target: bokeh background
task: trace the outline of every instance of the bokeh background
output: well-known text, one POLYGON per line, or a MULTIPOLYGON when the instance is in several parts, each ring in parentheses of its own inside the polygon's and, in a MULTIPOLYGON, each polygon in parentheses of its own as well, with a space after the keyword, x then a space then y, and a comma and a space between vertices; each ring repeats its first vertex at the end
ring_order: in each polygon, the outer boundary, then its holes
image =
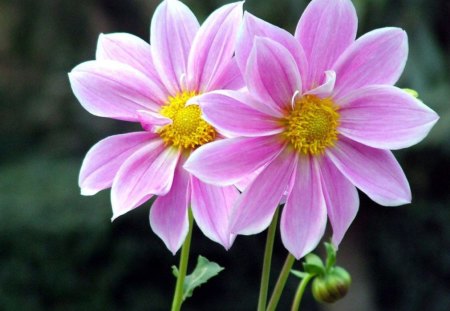
MULTIPOLYGON (((110 223, 111 211, 108 189, 93 197, 80 197, 77 183, 78 171, 85 153, 97 141, 109 135, 134 130, 129 124, 92 116, 83 109, 71 92, 67 74, 77 64, 94 58, 98 33, 129 32, 148 40, 150 19, 158 1, 148 0, 115 1, 107 0, 0 0, 0 310, 169 310, 175 280, 169 268, 178 262, 151 231, 148 224, 149 203, 110 223)), ((410 55, 405 72, 398 86, 416 89, 425 103, 442 117, 425 141, 407 150, 395 152, 409 179, 413 193, 413 204, 395 208, 378 206, 361 194, 360 212, 339 250, 338 262, 352 273, 354 283, 347 297, 333 306, 318 305, 307 293, 303 306, 307 310, 413 310, 450 311, 450 102, 450 26, 450 5, 448 0, 354 0, 359 18, 359 35, 378 27, 397 26, 405 29, 409 35, 410 55)), ((191 268, 198 253, 226 267, 220 275, 195 291, 194 296, 185 303, 184 310, 255 310, 265 234, 238 238, 229 253, 206 238, 195 228, 191 261, 191 268)), ((308 0, 246 0, 245 9, 292 32, 308 0)), ((188 0, 188 4, 201 21, 214 9, 227 1, 188 0)), ((287 310, 298 282, 293 276, 287 285, 279 310, 287 310)), ((273 278, 277 275, 286 254, 278 238, 273 263, 273 278)))

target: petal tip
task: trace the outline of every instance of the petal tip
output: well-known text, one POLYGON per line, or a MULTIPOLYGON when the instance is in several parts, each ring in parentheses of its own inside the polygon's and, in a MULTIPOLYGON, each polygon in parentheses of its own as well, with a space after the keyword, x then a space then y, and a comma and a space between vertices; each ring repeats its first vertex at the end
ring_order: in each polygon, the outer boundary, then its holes
POLYGON ((164 238, 163 241, 168 250, 172 253, 173 256, 175 256, 179 249, 180 249, 181 245, 175 245, 174 246, 173 241, 166 241, 164 238))
POLYGON ((70 82, 71 84, 74 78, 74 75, 76 67, 74 68, 69 72, 67 74, 70 82))
POLYGON ((227 252, 231 248, 234 243, 236 236, 235 234, 230 233, 228 237, 228 240, 221 243, 227 252))
POLYGON ((105 39, 106 36, 103 32, 99 34, 97 42, 99 43, 101 41, 105 39))
POLYGON ((230 251, 228 250, 232 247, 231 246, 230 242, 226 242, 222 241, 219 243, 223 246, 226 251, 230 251))
POLYGON ((289 250, 289 253, 294 256, 296 260, 299 260, 307 254, 303 254, 302 252, 292 251, 294 250, 289 250))
POLYGON ((392 201, 388 202, 383 202, 383 204, 381 205, 388 206, 393 206, 393 207, 405 205, 407 204, 411 204, 412 200, 412 195, 410 191, 409 193, 405 193, 405 196, 394 199, 392 201))
POLYGON ((341 242, 343 238, 343 236, 338 236, 335 234, 334 233, 331 239, 331 242, 334 247, 336 250, 337 251, 341 242))
POLYGON ((96 194, 97 192, 98 194, 98 190, 91 189, 83 187, 81 187, 80 192, 81 195, 86 196, 91 196, 96 194))

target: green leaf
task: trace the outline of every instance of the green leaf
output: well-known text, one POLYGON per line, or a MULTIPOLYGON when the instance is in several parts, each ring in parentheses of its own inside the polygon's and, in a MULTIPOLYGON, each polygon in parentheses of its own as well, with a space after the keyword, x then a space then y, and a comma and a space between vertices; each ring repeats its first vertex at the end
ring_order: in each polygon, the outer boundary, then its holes
POLYGON ((323 275, 325 271, 325 268, 323 263, 319 256, 316 255, 312 253, 309 254, 305 256, 305 261, 303 264, 304 269, 306 273, 317 275, 323 275))
POLYGON ((330 243, 324 242, 325 246, 327 255, 326 264, 326 270, 328 271, 335 265, 336 261, 336 250, 334 246, 330 243))
POLYGON ((290 272, 295 276, 301 279, 305 278, 308 274, 309 275, 308 273, 299 271, 297 270, 291 270, 290 272))
MULTIPOLYGON (((192 296, 194 289, 207 282, 211 278, 215 276, 223 270, 225 269, 217 264, 217 263, 209 261, 208 259, 202 256, 198 256, 197 263, 195 268, 193 272, 185 278, 183 290, 183 302, 187 298, 192 296)), ((178 269, 172 267, 173 273, 178 275, 178 269)))
POLYGON ((176 268, 178 267, 174 265, 170 268, 172 268, 172 274, 177 278, 178 278, 179 272, 178 268, 176 268))

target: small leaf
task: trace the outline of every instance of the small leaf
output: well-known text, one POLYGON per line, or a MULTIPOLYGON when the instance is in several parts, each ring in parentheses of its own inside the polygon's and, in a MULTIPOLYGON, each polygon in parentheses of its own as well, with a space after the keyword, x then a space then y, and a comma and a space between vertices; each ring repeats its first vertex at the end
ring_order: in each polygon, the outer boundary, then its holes
POLYGON ((194 289, 207 282, 211 278, 215 276, 223 270, 225 269, 217 264, 217 263, 209 261, 208 259, 202 256, 198 256, 197 263, 195 268, 193 272, 185 278, 183 290, 183 302, 187 298, 192 296, 194 289))
POLYGON ((305 261, 303 264, 304 269, 306 273, 318 275, 323 275, 325 271, 325 268, 322 261, 319 256, 316 255, 312 253, 309 254, 305 256, 305 261))
POLYGON ((327 271, 328 271, 335 265, 336 261, 336 248, 330 243, 325 242, 326 254, 327 252, 326 267, 327 271))
POLYGON ((172 274, 177 278, 178 278, 179 272, 178 268, 174 265, 170 268, 172 268, 172 274))
POLYGON ((297 270, 291 270, 291 273, 295 276, 301 279, 305 278, 308 274, 309 275, 308 273, 299 271, 297 270))
POLYGON ((305 263, 307 264, 321 266, 323 267, 323 263, 320 257, 314 254, 315 253, 311 253, 305 256, 305 263))

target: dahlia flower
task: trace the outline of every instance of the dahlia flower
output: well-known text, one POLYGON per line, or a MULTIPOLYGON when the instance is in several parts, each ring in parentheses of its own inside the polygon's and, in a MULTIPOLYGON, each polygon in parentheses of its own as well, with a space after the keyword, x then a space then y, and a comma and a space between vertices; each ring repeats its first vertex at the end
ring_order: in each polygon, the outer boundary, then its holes
POLYGON ((218 130, 237 137, 211 143, 197 149, 184 165, 186 169, 205 182, 226 186, 233 184, 252 172, 261 171, 246 188, 234 206, 230 223, 232 232, 238 234, 255 234, 267 228, 279 203, 285 201, 280 224, 281 236, 285 247, 298 259, 315 248, 324 233, 328 216, 333 232, 332 241, 337 247, 356 215, 359 205, 357 187, 380 205, 393 206, 409 203, 411 199, 409 184, 401 168, 389 149, 407 148, 423 139, 438 119, 437 114, 413 96, 394 86, 404 68, 408 52, 407 35, 403 30, 396 28, 384 28, 371 31, 356 40, 357 18, 354 7, 350 0, 312 0, 300 19, 294 36, 246 12, 236 48, 236 58, 249 92, 223 91, 212 92, 195 98, 203 110, 205 119, 218 130))
POLYGON ((111 136, 99 142, 87 153, 80 170, 79 183, 83 195, 92 195, 103 189, 111 187, 113 219, 137 207, 157 195, 150 212, 150 226, 174 254, 180 248, 188 232, 188 205, 191 209, 197 224, 206 236, 227 248, 231 246, 234 238, 228 231, 229 212, 238 192, 233 186, 220 187, 205 184, 185 171, 182 166, 193 150, 220 137, 220 133, 203 119, 199 105, 186 106, 186 101, 196 95, 219 89, 240 89, 243 85, 243 80, 233 55, 237 33, 242 20, 242 1, 226 5, 213 12, 201 26, 194 15, 187 6, 177 0, 165 0, 157 7, 151 22, 150 39, 151 45, 137 37, 126 33, 113 33, 99 37, 95 61, 89 61, 76 66, 69 74, 72 89, 84 109, 97 116, 140 123, 144 131, 111 136))

